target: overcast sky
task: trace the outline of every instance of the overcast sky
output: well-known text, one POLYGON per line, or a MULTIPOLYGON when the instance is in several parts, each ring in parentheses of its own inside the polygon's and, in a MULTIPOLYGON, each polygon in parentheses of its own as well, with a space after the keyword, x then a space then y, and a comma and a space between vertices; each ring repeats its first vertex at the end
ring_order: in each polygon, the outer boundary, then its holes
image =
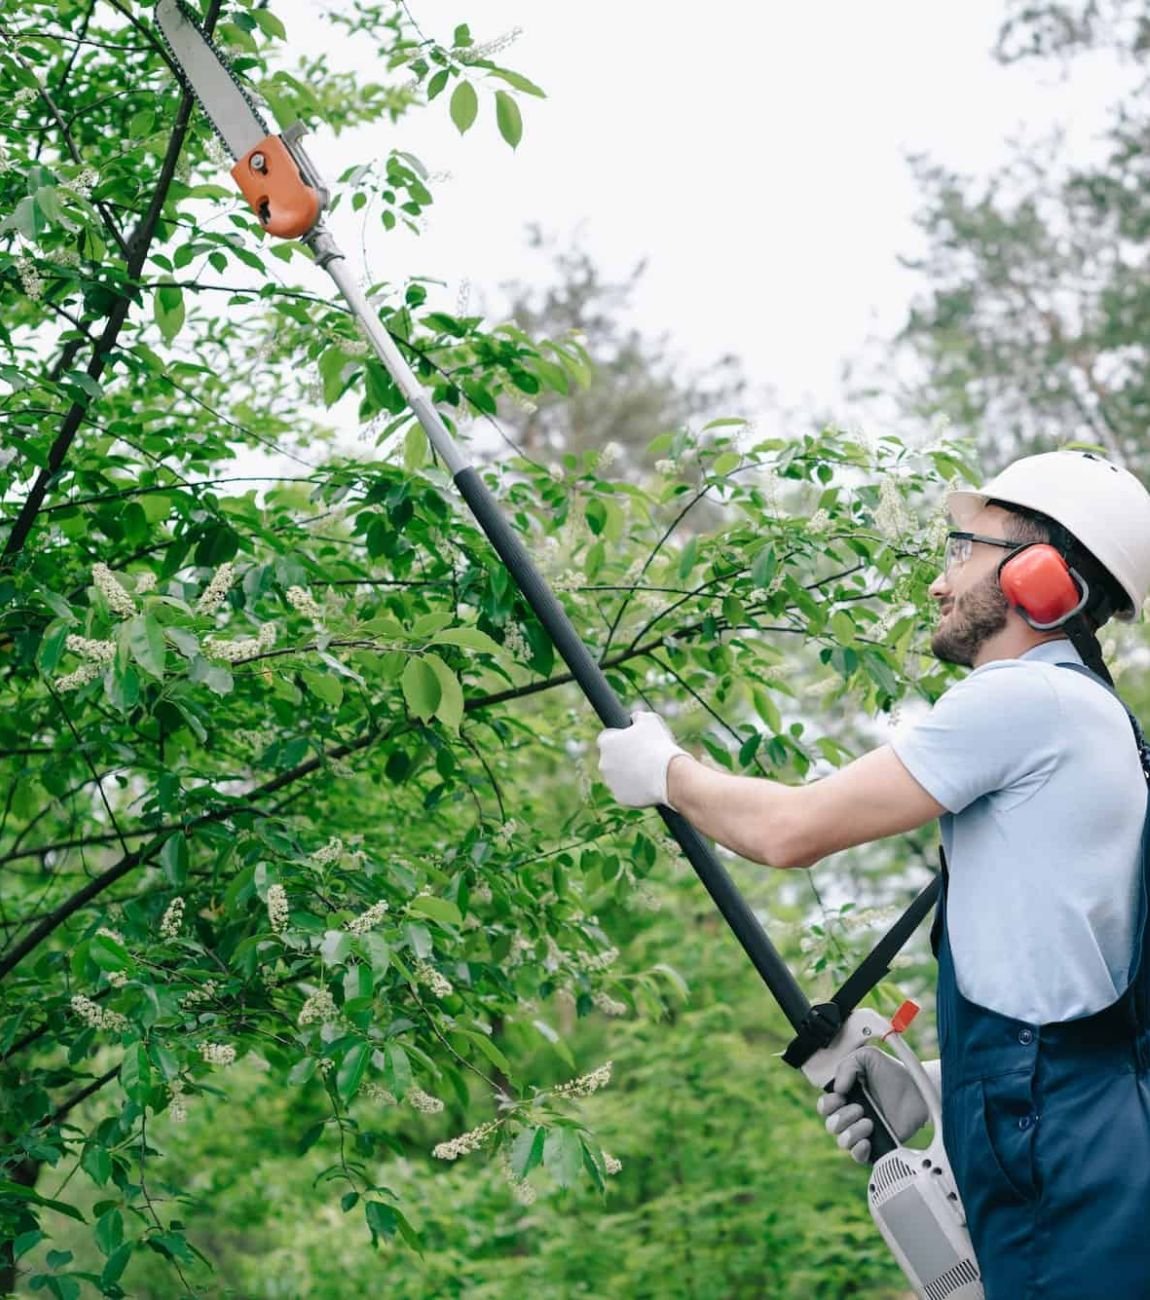
MULTIPOLYGON (((525 138, 514 154, 497 135, 490 85, 481 87, 480 118, 462 139, 448 118, 446 94, 427 110, 337 140, 320 128, 308 147, 327 176, 398 146, 416 153, 433 173, 447 173, 421 236, 371 234, 369 272, 382 279, 434 273, 447 281, 443 299, 453 305, 462 280, 490 303, 501 281, 545 276, 545 263, 525 250, 524 227, 533 221, 565 238, 577 232, 608 274, 622 275, 643 258, 649 267, 636 301, 635 321, 655 334, 664 330, 693 365, 734 352, 755 386, 776 391, 785 406, 836 404, 840 365, 872 335, 896 330, 917 283, 896 261, 919 246, 913 219, 918 200, 905 156, 915 151, 967 172, 986 173, 1004 158, 1012 135, 1036 136, 1060 120, 1079 155, 1089 148, 1117 91, 1107 60, 1086 59, 1066 82, 1055 67, 1000 68, 989 55, 1004 9, 1003 0, 925 3, 921 0, 780 0, 640 3, 636 0, 582 0, 576 5, 534 0, 410 0, 423 33, 449 43, 456 22, 469 21, 478 44, 520 27, 523 34, 497 59, 543 85, 548 100, 523 99, 525 138)), ((277 3, 293 45, 314 52, 319 28, 314 0, 277 3)), ((349 248, 359 245, 359 222, 343 210, 333 218, 337 235, 349 248)), ((355 49, 332 50, 331 61, 383 78, 355 49)))

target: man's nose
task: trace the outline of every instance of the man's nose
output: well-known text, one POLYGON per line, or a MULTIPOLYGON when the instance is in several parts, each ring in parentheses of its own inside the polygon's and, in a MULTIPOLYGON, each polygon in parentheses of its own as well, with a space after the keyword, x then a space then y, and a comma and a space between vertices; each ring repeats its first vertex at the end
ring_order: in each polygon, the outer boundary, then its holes
POLYGON ((945 572, 940 572, 933 581, 928 590, 931 597, 937 601, 941 601, 945 599, 950 592, 950 587, 945 572))

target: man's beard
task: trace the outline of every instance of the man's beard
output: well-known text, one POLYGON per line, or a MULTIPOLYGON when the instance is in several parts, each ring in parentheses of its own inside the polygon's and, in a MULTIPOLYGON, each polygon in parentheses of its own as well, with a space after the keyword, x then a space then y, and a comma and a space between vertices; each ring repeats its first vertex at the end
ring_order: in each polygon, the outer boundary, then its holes
POLYGON ((1006 628, 1010 605, 999 586, 996 573, 992 572, 980 583, 956 599, 943 624, 935 630, 931 642, 931 650, 935 657, 943 662, 971 667, 979 649, 987 639, 1006 628))

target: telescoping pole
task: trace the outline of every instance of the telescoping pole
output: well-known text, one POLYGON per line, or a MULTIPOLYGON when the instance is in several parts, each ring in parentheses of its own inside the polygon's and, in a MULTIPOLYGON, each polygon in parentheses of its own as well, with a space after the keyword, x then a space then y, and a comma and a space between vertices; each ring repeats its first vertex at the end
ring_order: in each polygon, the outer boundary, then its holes
MULTIPOLYGON (((330 233, 320 225, 306 239, 320 266, 328 272, 364 330, 376 354, 398 386, 475 517, 605 727, 631 726, 631 719, 506 519, 475 468, 471 466, 366 298, 330 233)), ((661 805, 658 811, 794 1030, 799 1028, 810 1012, 810 1003, 742 895, 698 832, 674 810, 661 805)))

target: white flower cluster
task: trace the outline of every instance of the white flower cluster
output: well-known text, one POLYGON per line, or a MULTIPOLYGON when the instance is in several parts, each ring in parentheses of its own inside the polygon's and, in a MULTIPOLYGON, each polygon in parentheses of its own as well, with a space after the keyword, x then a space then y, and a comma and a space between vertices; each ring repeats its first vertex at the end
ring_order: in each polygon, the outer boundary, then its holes
POLYGON ((20 105, 29 102, 37 96, 39 92, 37 87, 25 86, 16 91, 12 98, 13 104, 20 105))
POLYGON ((42 297, 43 289, 43 281, 36 266, 28 257, 22 255, 16 259, 16 268, 24 292, 29 299, 37 302, 42 297))
POLYGON ((303 588, 299 586, 291 586, 286 593, 286 598, 288 602, 296 611, 313 620, 322 620, 323 612, 320 606, 310 594, 303 588))
POLYGON ((126 985, 128 978, 127 972, 123 971, 105 971, 104 978, 108 985, 113 988, 121 988, 126 985))
POLYGON ((360 1089, 363 1095, 384 1105, 393 1106, 398 1104, 396 1096, 376 1082, 368 1082, 360 1089))
POLYGON ((136 596, 156 590, 157 580, 156 574, 148 570, 137 575, 136 579, 135 592, 136 596))
POLYGON ((894 539, 902 535, 910 527, 910 521, 898 490, 896 478, 888 474, 883 476, 880 482, 880 500, 874 516, 876 526, 881 534, 887 538, 894 539))
POLYGON ((98 173, 92 168, 85 166, 76 177, 70 180, 64 180, 60 182, 59 188, 75 193, 80 198, 87 199, 90 195, 92 187, 98 179, 98 173))
POLYGON ((453 992, 453 987, 450 981, 426 961, 422 961, 417 964, 414 971, 416 982, 429 988, 433 995, 441 998, 450 996, 453 992))
POLYGON ((655 462, 656 472, 663 477, 670 477, 676 474, 678 470, 678 464, 676 460, 672 459, 661 459, 655 462))
POLYGON ((516 26, 507 32, 481 45, 458 48, 452 51, 454 58, 460 63, 469 64, 477 60, 489 60, 516 42, 522 34, 524 28, 516 26))
POLYGON ((225 1067, 231 1066, 236 1060, 236 1048, 230 1044, 206 1042, 200 1045, 201 1058, 210 1065, 225 1067))
POLYGON ((173 1123, 186 1123, 187 1111, 183 1096, 184 1086, 182 1080, 176 1079, 169 1084, 170 1100, 168 1111, 173 1123))
POLYGON ((609 1061, 589 1074, 575 1078, 554 1088, 553 1092, 556 1097, 573 1098, 587 1097, 604 1087, 610 1082, 613 1062, 609 1061))
POLYGON ((622 1170, 622 1162, 612 1155, 604 1151, 603 1155, 605 1171, 610 1177, 617 1174, 622 1170))
POLYGON ((500 1151, 499 1160, 501 1170, 506 1180, 513 1190, 516 1198, 521 1205, 530 1206, 536 1199, 536 1193, 534 1187, 526 1181, 517 1177, 511 1164, 509 1151, 505 1148, 500 1151))
POLYGON ((181 1005, 188 1008, 208 1002, 216 996, 218 986, 215 980, 208 979, 198 988, 191 990, 181 998, 181 1005))
POLYGON ((71 998, 70 1003, 73 1012, 91 1028, 102 1029, 120 1032, 127 1028, 129 1022, 124 1015, 101 1006, 82 994, 76 994, 71 998))
POLYGON ((333 1058, 324 1057, 319 1060, 318 1067, 321 1075, 325 1078, 329 1075, 334 1068, 335 1064, 333 1058))
POLYGON ((489 1121, 474 1129, 435 1146, 432 1153, 435 1158, 452 1161, 476 1151, 497 1127, 497 1121, 489 1121))
POLYGON ((343 856, 344 848, 342 840, 337 837, 332 837, 327 844, 310 855, 311 862, 317 866, 327 865, 343 856))
POLYGON ((592 1002, 602 1013, 608 1016, 622 1016, 627 1014, 628 1008, 626 1004, 613 998, 603 990, 597 990, 592 995, 592 1002))
POLYGON ((517 932, 512 939, 508 960, 510 965, 517 965, 529 957, 534 957, 535 951, 535 941, 517 932))
POLYGON ((136 611, 135 603, 132 597, 121 585, 106 565, 98 562, 92 569, 93 581, 104 597, 110 609, 115 613, 125 617, 134 615, 136 611))
POLYGON ((471 281, 466 277, 460 281, 458 289, 455 310, 455 316, 461 318, 467 315, 470 302, 471 286, 471 281))
POLYGON ((600 452, 597 465, 597 469, 601 471, 611 467, 618 459, 623 452, 623 447, 617 441, 608 441, 600 452))
POLYGON ((509 622, 504 628, 503 645, 511 657, 517 660, 525 660, 531 657, 531 648, 522 629, 517 623, 509 622))
POLYGON ((162 939, 172 940, 178 937, 182 926, 185 908, 184 898, 176 896, 170 903, 164 913, 160 925, 160 934, 162 939))
POLYGON ((582 970, 586 972, 599 972, 608 969, 619 958, 619 950, 612 946, 598 953, 579 953, 574 955, 574 962, 582 970))
POLYGON ((495 841, 500 848, 507 849, 517 829, 517 823, 515 819, 509 819, 503 823, 495 834, 495 841))
POLYGON ((432 1114, 442 1112, 444 1108, 443 1101, 427 1093, 417 1086, 411 1086, 406 1093, 406 1099, 414 1109, 423 1113, 432 1114))
POLYGON ((307 997, 299 1013, 298 1024, 302 1026, 313 1023, 328 1023, 339 1018, 339 1013, 331 994, 327 989, 319 989, 307 997))
POLYGON ((266 623, 260 627, 258 638, 244 638, 234 641, 222 641, 212 637, 206 638, 203 647, 205 656, 227 662, 234 663, 256 657, 275 643, 276 631, 274 624, 266 623))
POLYGON ((472 887, 470 894, 470 898, 471 902, 485 904, 492 902, 493 896, 490 886, 485 882, 481 882, 472 887))
POLYGON ((825 532, 829 528, 831 520, 828 512, 824 509, 819 509, 808 520, 806 531, 811 534, 820 534, 825 532))
POLYGON ((234 164, 234 160, 226 151, 221 141, 213 134, 209 134, 205 151, 209 160, 218 168, 230 167, 234 164))
POLYGON ((95 933, 98 936, 103 936, 110 939, 121 946, 124 946, 124 940, 121 933, 106 926, 100 926, 95 933))
POLYGON ((289 915, 289 906, 286 891, 282 885, 274 884, 268 887, 267 900, 267 909, 270 926, 274 932, 278 933, 282 932, 287 923, 289 915))
POLYGON ((206 614, 213 612, 222 604, 234 581, 234 565, 230 562, 224 562, 217 570, 211 579, 208 586, 201 594, 195 606, 195 613, 206 614))
POLYGON ((364 935, 376 927, 383 919, 388 910, 388 903, 381 899, 364 912, 350 921, 345 928, 350 933, 354 935, 364 935))

